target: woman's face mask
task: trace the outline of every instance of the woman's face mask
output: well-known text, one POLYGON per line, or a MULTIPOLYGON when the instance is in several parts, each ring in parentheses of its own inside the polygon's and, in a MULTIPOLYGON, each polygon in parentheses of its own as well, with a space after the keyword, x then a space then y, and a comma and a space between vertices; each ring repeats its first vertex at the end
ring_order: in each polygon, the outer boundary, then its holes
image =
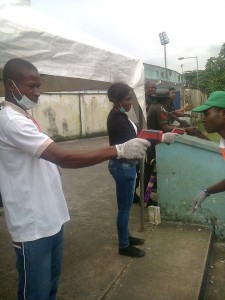
POLYGON ((120 112, 125 113, 126 112, 122 105, 119 103, 119 107, 118 108, 120 112))
POLYGON ((16 98, 16 97, 13 93, 12 91, 12 94, 14 99, 20 107, 21 107, 25 110, 29 110, 33 108, 38 104, 32 101, 26 96, 21 94, 21 93, 16 85, 12 79, 12 81, 17 90, 21 96, 21 99, 20 100, 16 98))

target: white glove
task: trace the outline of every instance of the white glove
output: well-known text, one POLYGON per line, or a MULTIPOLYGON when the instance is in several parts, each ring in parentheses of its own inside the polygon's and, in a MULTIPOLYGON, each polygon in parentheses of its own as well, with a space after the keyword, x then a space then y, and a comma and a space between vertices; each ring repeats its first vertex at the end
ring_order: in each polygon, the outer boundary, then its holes
POLYGON ((200 192, 193 200, 192 212, 194 212, 199 208, 201 208, 201 204, 207 197, 207 195, 205 191, 204 190, 200 192))
POLYGON ((118 158, 135 159, 140 159, 144 156, 147 149, 150 145, 151 145, 149 141, 145 140, 146 139, 134 138, 136 139, 132 139, 122 144, 120 144, 116 145, 117 152, 118 158))
POLYGON ((167 132, 168 133, 164 133, 162 136, 162 141, 160 142, 168 143, 169 143, 169 144, 174 142, 175 141, 175 137, 179 135, 177 133, 167 132))

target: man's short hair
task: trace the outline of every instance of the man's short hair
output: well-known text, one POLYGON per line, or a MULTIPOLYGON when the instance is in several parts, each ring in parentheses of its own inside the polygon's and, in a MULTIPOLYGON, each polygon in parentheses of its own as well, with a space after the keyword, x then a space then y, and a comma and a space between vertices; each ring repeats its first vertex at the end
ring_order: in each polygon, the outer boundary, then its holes
POLYGON ((171 87, 170 86, 169 91, 175 90, 176 91, 175 87, 171 87))
POLYGON ((156 85, 156 83, 152 80, 147 80, 145 83, 145 91, 150 84, 157 86, 156 85))
POLYGON ((8 79, 16 80, 21 74, 24 69, 29 70, 33 70, 38 72, 38 71, 35 66, 31 63, 23 59, 17 58, 13 58, 15 59, 10 59, 5 65, 3 69, 3 79, 4 85, 8 79))

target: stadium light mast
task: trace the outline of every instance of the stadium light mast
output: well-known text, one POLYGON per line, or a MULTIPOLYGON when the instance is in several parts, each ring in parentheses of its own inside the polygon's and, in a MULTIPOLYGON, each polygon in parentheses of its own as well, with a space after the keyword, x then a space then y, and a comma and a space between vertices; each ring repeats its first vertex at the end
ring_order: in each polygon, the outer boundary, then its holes
POLYGON ((164 31, 160 33, 159 34, 161 45, 165 46, 164 47, 164 55, 165 65, 165 69, 167 69, 167 65, 166 50, 166 44, 170 43, 169 42, 169 39, 165 31, 164 31))

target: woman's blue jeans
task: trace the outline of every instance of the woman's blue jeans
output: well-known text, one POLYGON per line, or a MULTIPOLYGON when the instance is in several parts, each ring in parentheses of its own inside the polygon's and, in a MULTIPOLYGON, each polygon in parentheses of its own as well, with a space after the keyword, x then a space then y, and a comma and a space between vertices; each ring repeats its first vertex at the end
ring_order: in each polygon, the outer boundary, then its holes
POLYGON ((63 249, 63 226, 62 229, 55 235, 28 242, 18 243, 13 242, 17 257, 17 269, 19 274, 18 300, 54 300, 56 297, 58 282, 61 272, 63 249))
POLYGON ((115 181, 116 185, 116 190, 118 210, 117 221, 117 228, 119 240, 119 248, 125 248, 129 246, 129 215, 130 211, 133 201, 134 192, 136 180, 136 165, 118 160, 110 160, 109 163, 108 168, 115 181))

